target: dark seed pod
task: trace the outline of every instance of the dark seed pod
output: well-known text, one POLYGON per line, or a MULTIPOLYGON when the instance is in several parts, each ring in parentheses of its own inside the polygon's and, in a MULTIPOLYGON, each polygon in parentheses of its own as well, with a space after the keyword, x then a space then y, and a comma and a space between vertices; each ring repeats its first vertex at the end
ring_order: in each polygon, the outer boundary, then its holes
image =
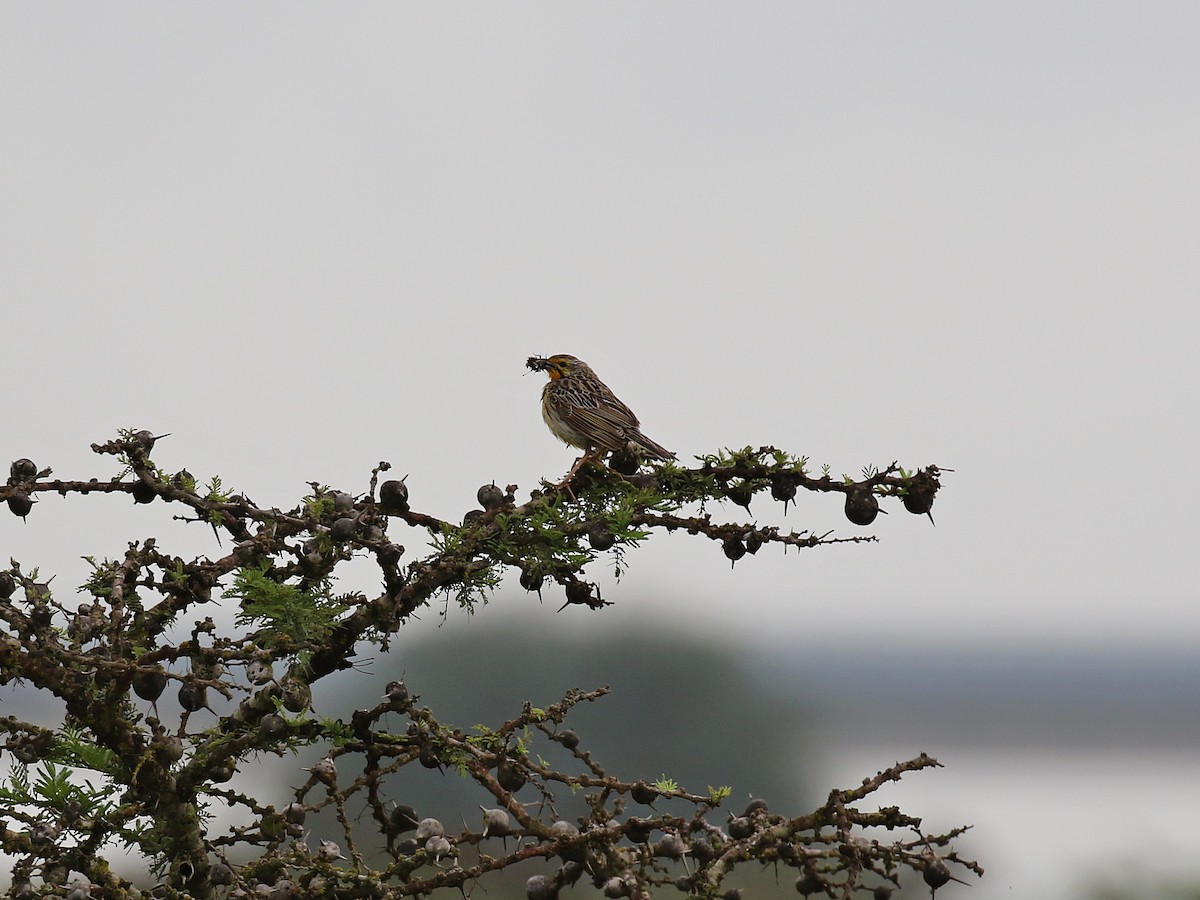
POLYGON ((471 509, 466 512, 463 517, 463 526, 466 527, 471 525, 483 517, 485 514, 484 510, 478 509, 471 509))
POLYGON ((336 782, 337 774, 337 770, 334 760, 328 756, 321 759, 308 770, 315 779, 327 785, 331 785, 336 782))
POLYGON ((686 853, 687 847, 683 839, 678 834, 667 834, 651 848, 653 855, 669 859, 679 860, 686 853))
POLYGON ((353 496, 344 492, 338 491, 333 493, 334 507, 335 511, 341 513, 347 513, 353 510, 355 502, 353 496))
MULTIPOLYGON (((29 614, 31 622, 36 629, 40 629, 48 627, 51 623, 53 614, 49 606, 43 602, 33 602, 32 607, 29 614)), ((25 595, 29 596, 28 589, 25 595)))
POLYGON ((155 488, 150 484, 144 481, 140 480, 133 484, 130 492, 135 502, 141 504, 147 504, 152 502, 156 496, 155 488))
POLYGON ((873 900, 891 900, 893 889, 887 885, 880 885, 875 888, 872 894, 873 900))
POLYGON ((25 481, 37 477, 38 469, 34 462, 27 458, 21 458, 12 462, 10 468, 10 473, 12 481, 25 481))
POLYGON ((444 836, 445 832, 444 826, 440 821, 431 817, 420 820, 417 826, 415 837, 419 843, 423 843, 434 837, 444 836))
POLYGON ((409 838, 398 842, 395 849, 398 855, 404 857, 414 855, 422 846, 413 838, 409 838))
POLYGON ((702 834, 693 838, 691 849, 691 854, 694 859, 702 865, 712 859, 715 855, 715 851, 711 843, 706 836, 702 834))
POLYGON ((396 835, 415 830, 418 826, 419 820, 413 807, 406 805, 396 805, 389 814, 389 827, 392 833, 396 835))
POLYGON ((184 751, 183 740, 177 735, 163 735, 155 739, 154 744, 155 753, 159 760, 169 765, 173 764, 183 757, 184 751))
POLYGON ((725 493, 729 500, 737 505, 742 506, 749 512, 750 508, 750 504, 753 494, 752 488, 748 482, 743 481, 736 484, 731 484, 725 489, 725 493))
POLYGON ((298 560, 302 568, 308 573, 314 573, 319 571, 324 561, 320 542, 314 537, 304 542, 298 554, 298 560))
POLYGON ((269 683, 273 678, 273 668, 269 659, 256 659, 249 660, 246 666, 246 672, 248 680, 254 685, 259 686, 269 683))
POLYGON ((207 687, 193 682, 188 682, 181 685, 178 694, 178 701, 184 710, 190 712, 199 710, 207 706, 207 687))
POLYGON ((902 498, 902 502, 906 510, 914 514, 926 514, 930 512, 933 500, 933 494, 919 493, 910 489, 902 498))
POLYGON ((944 861, 931 852, 924 854, 925 860, 923 871, 923 879, 928 886, 935 890, 947 884, 951 879, 951 873, 944 861))
POLYGON ((0 599, 7 599, 11 597, 16 589, 16 582, 12 575, 6 572, 0 572, 0 599))
POLYGON ((422 766, 426 768, 440 768, 441 762, 437 754, 436 748, 429 744, 425 744, 421 748, 419 755, 419 761, 422 766))
POLYGON ((734 818, 729 822, 728 829, 730 837, 736 840, 741 840, 750 836, 754 831, 753 826, 749 818, 743 816, 734 818))
POLYGON ((520 576, 519 583, 526 591, 540 591, 545 581, 545 576, 532 571, 523 569, 520 576))
POLYGON ((233 766, 225 764, 221 764, 213 767, 208 770, 208 777, 214 783, 226 783, 233 778, 235 771, 233 766))
POLYGON ((444 836, 439 835, 430 838, 426 841, 425 848, 426 852, 433 856, 436 861, 451 854, 453 846, 449 840, 444 836))
POLYGON ((914 514, 928 514, 932 523, 931 509, 939 486, 935 478, 927 472, 921 471, 912 477, 904 494, 901 499, 906 510, 914 514))
POLYGON ((854 524, 862 526, 870 525, 875 519, 880 511, 878 501, 873 492, 868 489, 856 489, 848 492, 846 496, 845 507, 845 516, 854 524))
POLYGON ((235 874, 232 868, 223 860, 219 860, 211 865, 208 876, 213 885, 222 886, 226 886, 234 884, 236 880, 235 874))
POLYGON ((222 677, 226 670, 224 665, 219 658, 214 657, 196 656, 191 659, 192 674, 201 679, 212 680, 222 677))
POLYGON ((409 508, 409 493, 404 480, 387 480, 380 485, 379 494, 380 503, 386 512, 407 512, 409 508))
POLYGON ((592 592, 592 584, 575 580, 571 580, 565 586, 565 592, 567 604, 587 605, 595 607, 597 602, 594 598, 592 592))
POLYGON ((574 885, 582 876, 585 870, 583 864, 575 861, 565 861, 559 871, 558 879, 561 884, 568 885, 574 885))
POLYGON ((209 870, 209 879, 213 885, 220 886, 227 886, 235 883, 235 875, 231 867, 226 863, 222 861, 218 861, 211 866, 209 870))
POLYGON ((645 843, 649 838, 653 830, 653 826, 648 820, 632 818, 628 820, 626 831, 626 835, 633 843, 645 843))
POLYGON ((343 543, 353 538, 357 527, 357 520, 353 517, 343 517, 336 520, 330 528, 330 536, 332 540, 338 543, 343 543))
POLYGON ((622 877, 614 876, 605 881, 602 889, 604 896, 613 900, 631 895, 631 888, 627 881, 622 877))
POLYGON ((605 522, 601 521, 594 522, 588 532, 588 539, 592 549, 602 552, 610 549, 616 542, 616 538, 605 522))
POLYGON ((11 512, 15 515, 19 517, 25 518, 31 510, 34 502, 28 494, 22 492, 18 492, 11 495, 7 500, 7 504, 11 512))
POLYGON ((84 616, 76 615, 72 619, 68 626, 67 631, 68 636, 80 644, 87 643, 93 637, 95 630, 93 622, 84 616))
POLYGON ((317 854, 317 858, 322 862, 331 863, 338 860, 345 859, 338 844, 331 840, 322 840, 319 846, 317 854))
POLYGON ((483 837, 504 837, 513 833, 510 816, 506 810, 498 808, 486 808, 481 806, 484 822, 483 837))
POLYGON ((266 739, 272 741, 279 740, 287 734, 288 730, 288 726, 285 718, 277 713, 268 713, 262 717, 258 725, 259 734, 266 739))
POLYGON ((246 565, 253 564, 258 554, 258 549, 256 544, 251 540, 237 543, 233 549, 235 557, 241 564, 246 565))
POLYGON ((137 444, 144 454, 148 455, 152 451, 157 439, 153 433, 147 430, 139 430, 132 435, 132 440, 137 444))
POLYGON ((528 900, 553 900, 557 895, 557 889, 552 878, 543 874, 537 874, 528 878, 525 885, 525 890, 528 900))
POLYGON ((398 708, 402 707, 409 702, 410 697, 410 693, 404 681, 402 680, 394 680, 389 682, 385 689, 385 695, 391 705, 398 708))
POLYGON ((796 891, 804 896, 808 896, 819 893, 825 893, 825 886, 820 877, 814 872, 810 871, 799 877, 795 884, 796 891))
POLYGON ((611 469, 623 475, 635 475, 639 470, 639 460, 635 452, 634 452, 627 447, 622 449, 615 451, 610 455, 608 464, 611 469))
POLYGON ((752 799, 748 804, 743 813, 743 816, 750 817, 759 812, 767 813, 768 807, 767 802, 762 799, 752 799))
POLYGON ((652 805, 659 795, 657 791, 644 781, 639 781, 633 785, 630 794, 632 798, 635 802, 644 805, 652 805))
POLYGON ((722 900, 742 900, 743 892, 741 888, 732 888, 727 890, 726 890, 722 896, 722 900))
POLYGON ((527 776, 523 770, 509 760, 505 759, 498 764, 496 775, 497 781, 502 788, 511 793, 518 791, 527 783, 527 776))
POLYGON ((477 499, 481 507, 486 510, 491 510, 499 508, 504 504, 505 498, 504 491, 493 482, 480 487, 477 493, 477 499))
POLYGON ((166 673, 160 668, 156 667, 151 670, 139 670, 134 673, 132 680, 132 686, 136 695, 146 701, 154 702, 160 697, 165 689, 167 682, 166 673))
POLYGON ((739 537, 728 537, 723 540, 722 545, 724 554, 734 563, 745 555, 747 551, 746 546, 739 537))
POLYGON ((381 564, 385 566, 393 566, 397 564, 405 552, 405 548, 401 545, 394 543, 388 543, 379 548, 376 552, 377 557, 381 564))
POLYGON ((580 740, 577 734, 572 729, 563 729, 555 733, 560 744, 568 750, 572 750, 579 746, 580 740))
POLYGON ((785 516, 787 511, 787 505, 795 500, 797 492, 797 485, 788 481, 777 479, 771 483, 771 495, 773 499, 784 503, 784 510, 785 516))
POLYGON ((290 712, 299 713, 307 709, 311 702, 311 689, 309 685, 297 679, 289 677, 284 679, 280 686, 283 706, 290 712))
POLYGON ((756 554, 763 544, 763 537, 756 531, 752 530, 746 533, 745 540, 746 552, 752 555, 756 554))

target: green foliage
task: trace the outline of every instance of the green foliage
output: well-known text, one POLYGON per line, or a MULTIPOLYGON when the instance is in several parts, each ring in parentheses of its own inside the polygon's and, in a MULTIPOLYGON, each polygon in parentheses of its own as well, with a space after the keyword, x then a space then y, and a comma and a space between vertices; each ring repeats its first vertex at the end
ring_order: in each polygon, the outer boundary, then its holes
POLYGON ((518 511, 497 514, 495 518, 496 535, 489 540, 489 549, 497 557, 537 575, 551 575, 564 571, 579 571, 608 552, 614 561, 615 574, 619 577, 625 570, 625 554, 638 546, 650 536, 650 531, 637 523, 648 510, 667 512, 677 509, 679 504, 656 490, 613 475, 606 470, 595 474, 585 490, 579 491, 575 502, 565 502, 561 497, 543 495, 518 511), (607 551, 598 551, 589 546, 589 533, 597 525, 611 534, 615 542, 607 551))
POLYGON ((110 596, 112 580, 117 571, 119 564, 111 559, 98 563, 94 556, 85 555, 80 557, 87 562, 92 569, 91 573, 80 589, 97 598, 104 598, 110 596))
POLYGON ((337 597, 332 594, 332 580, 325 578, 299 586, 275 580, 269 560, 255 566, 242 567, 236 572, 233 585, 225 590, 225 595, 240 600, 240 609, 236 622, 242 627, 256 623, 259 629, 254 636, 255 644, 264 649, 305 647, 319 643, 336 625, 338 619, 348 608, 344 595, 337 597))
POLYGON ((51 752, 50 758, 70 766, 89 769, 109 775, 115 774, 119 767, 119 761, 115 753, 99 745, 85 732, 68 724, 63 729, 51 752))
MULTIPOLYGON (((356 739, 354 733, 348 724, 342 720, 330 717, 319 717, 318 722, 321 736, 335 746, 342 746, 356 739)), ((296 721, 301 723, 306 720, 302 716, 298 716, 296 721)))
MULTIPOLYGON (((196 478, 189 472, 185 469, 181 469, 180 471, 171 476, 171 481, 186 493, 193 494, 196 492, 197 482, 196 478)), ((214 479, 218 487, 219 485, 219 479, 214 479)))
POLYGON ((335 509, 335 499, 328 486, 321 486, 313 494, 303 498, 304 509, 307 517, 316 521, 324 521, 330 517, 335 509))
MULTIPOLYGON (((32 821, 51 813, 61 817, 68 827, 84 811, 91 817, 109 817, 114 811, 121 792, 119 786, 107 778, 98 787, 89 779, 80 777, 77 769, 47 759, 38 763, 32 774, 28 765, 19 761, 14 762, 7 781, 0 785, 0 803, 11 812, 21 812, 22 816, 32 821)), ((111 754, 93 746, 84 749, 82 742, 72 739, 69 749, 59 744, 59 755, 80 760, 80 767, 101 772, 112 762, 111 754)))
POLYGON ((710 785, 707 789, 710 803, 714 806, 719 806, 732 794, 732 788, 729 786, 714 787, 710 785))
POLYGON ((232 496, 232 491, 224 487, 222 480, 219 475, 213 475, 208 484, 208 488, 205 495, 205 499, 211 503, 225 503, 229 502, 232 496))

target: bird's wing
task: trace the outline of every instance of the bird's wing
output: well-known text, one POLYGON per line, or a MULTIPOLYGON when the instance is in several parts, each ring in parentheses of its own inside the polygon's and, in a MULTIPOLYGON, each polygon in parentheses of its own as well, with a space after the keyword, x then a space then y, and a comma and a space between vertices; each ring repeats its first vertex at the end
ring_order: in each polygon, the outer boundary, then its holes
POLYGON ((574 427, 590 432, 599 429, 616 432, 623 435, 629 430, 638 428, 639 422, 634 413, 621 401, 609 392, 605 397, 598 396, 595 392, 572 389, 565 391, 556 391, 554 397, 565 420, 574 427))

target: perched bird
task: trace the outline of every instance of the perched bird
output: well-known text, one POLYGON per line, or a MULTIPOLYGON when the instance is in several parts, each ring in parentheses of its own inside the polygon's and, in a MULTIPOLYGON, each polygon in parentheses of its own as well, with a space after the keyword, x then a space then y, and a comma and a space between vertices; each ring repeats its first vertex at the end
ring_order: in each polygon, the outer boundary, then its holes
POLYGON ((583 449, 585 453, 572 470, 571 475, 585 462, 608 451, 640 450, 651 457, 662 460, 676 459, 675 455, 640 432, 638 418, 598 377, 586 363, 571 355, 557 354, 548 358, 530 357, 525 365, 533 371, 545 371, 550 379, 542 392, 542 411, 544 420, 552 433, 565 443, 583 449))

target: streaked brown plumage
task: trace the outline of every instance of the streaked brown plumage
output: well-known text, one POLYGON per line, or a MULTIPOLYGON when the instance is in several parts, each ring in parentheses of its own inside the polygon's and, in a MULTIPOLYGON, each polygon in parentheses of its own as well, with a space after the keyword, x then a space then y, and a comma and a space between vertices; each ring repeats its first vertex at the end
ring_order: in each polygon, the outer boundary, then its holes
POLYGON ((676 455, 641 433, 639 419, 596 375, 585 362, 567 354, 557 354, 548 358, 530 357, 526 364, 532 371, 546 371, 550 379, 542 391, 542 416, 553 434, 565 443, 586 450, 585 456, 626 449, 631 446, 654 458, 662 460, 676 459, 676 455))

